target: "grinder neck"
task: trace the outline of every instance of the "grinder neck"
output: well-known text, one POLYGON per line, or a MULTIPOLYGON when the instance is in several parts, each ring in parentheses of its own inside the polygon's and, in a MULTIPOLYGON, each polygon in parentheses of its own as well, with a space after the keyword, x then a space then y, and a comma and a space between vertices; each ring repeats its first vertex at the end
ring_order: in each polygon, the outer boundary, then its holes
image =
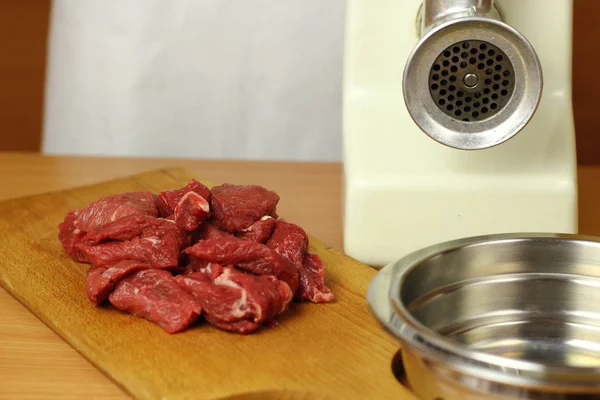
POLYGON ((498 20, 502 20, 500 13, 494 4, 494 0, 424 0, 421 15, 419 27, 420 35, 424 35, 436 26, 449 20, 466 17, 485 17, 498 20))

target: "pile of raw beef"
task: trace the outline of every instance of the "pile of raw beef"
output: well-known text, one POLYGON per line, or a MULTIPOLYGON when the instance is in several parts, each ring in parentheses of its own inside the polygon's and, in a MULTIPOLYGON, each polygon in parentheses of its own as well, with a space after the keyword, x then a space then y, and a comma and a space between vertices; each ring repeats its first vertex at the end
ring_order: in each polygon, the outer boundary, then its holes
POLYGON ((255 332, 259 327, 275 325, 274 317, 287 309, 293 298, 298 301, 329 302, 335 297, 323 282, 324 268, 318 256, 309 252, 307 235, 301 227, 277 218, 276 207, 280 199, 277 194, 260 186, 224 184, 210 189, 193 179, 184 188, 164 191, 156 195, 150 192, 129 192, 104 197, 82 209, 69 212, 59 227, 59 238, 66 252, 75 260, 91 264, 86 281, 86 293, 92 302, 99 305, 107 300, 116 308, 156 323, 171 334, 184 330, 202 315, 209 323, 224 330, 241 333, 255 332))

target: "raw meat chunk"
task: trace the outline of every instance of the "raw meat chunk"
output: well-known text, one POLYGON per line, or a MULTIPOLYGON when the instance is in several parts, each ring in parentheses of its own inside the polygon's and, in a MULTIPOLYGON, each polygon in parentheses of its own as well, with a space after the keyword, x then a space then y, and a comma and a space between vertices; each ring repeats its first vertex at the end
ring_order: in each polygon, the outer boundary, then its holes
POLYGON ((91 230, 83 237, 82 242, 88 243, 89 242, 97 243, 108 240, 113 240, 124 241, 131 240, 140 236, 147 236, 153 234, 158 229, 162 227, 167 227, 167 229, 177 229, 173 221, 142 215, 131 215, 117 220, 102 227, 91 230))
POLYGON ((184 274, 189 274, 197 272, 201 272, 205 273, 207 269, 212 263, 211 263, 207 261, 197 259, 193 257, 191 257, 189 262, 184 271, 184 274))
POLYGON ((95 266, 102 266, 111 265, 123 260, 135 260, 149 263, 154 268, 165 268, 178 266, 180 250, 189 244, 189 234, 181 229, 173 222, 168 220, 141 216, 130 216, 116 221, 105 227, 91 232, 83 238, 82 242, 77 245, 77 249, 95 266))
POLYGON ((167 332, 171 334, 182 331, 195 321, 202 310, 196 299, 190 294, 179 286, 168 271, 153 269, 147 269, 129 275, 123 279, 109 296, 110 303, 118 309, 153 322, 159 325, 167 332))
POLYGON ((330 290, 324 283, 324 270, 321 261, 317 255, 307 253, 308 245, 308 238, 304 230, 297 225, 282 220, 278 220, 274 232, 266 245, 289 259, 298 270, 300 279, 299 283, 299 287, 295 294, 295 298, 300 301, 305 300, 309 300, 313 302, 327 302, 333 300, 333 295, 330 290))
POLYGON ((293 296, 289 286, 284 282, 279 280, 273 276, 258 275, 240 271, 231 266, 224 268, 221 274, 214 278, 213 283, 226 286, 237 285, 247 291, 248 301, 254 305, 254 322, 266 321, 285 311, 293 296))
POLYGON ((217 263, 224 265, 235 265, 243 269, 259 275, 272 275, 288 284, 294 294, 298 287, 298 271, 287 258, 262 244, 256 242, 243 240, 231 236, 216 239, 202 240, 185 250, 186 253, 201 260, 217 263))
POLYGON ((274 217, 277 217, 276 208, 280 198, 276 193, 256 185, 239 185, 223 184, 212 189, 212 198, 211 202, 213 215, 213 221, 216 226, 221 229, 232 233, 241 232, 266 215, 274 217))
POLYGON ((155 202, 155 195, 150 192, 129 192, 104 197, 90 204, 79 212, 75 225, 78 229, 84 232, 88 232, 124 217, 132 215, 142 215, 154 217, 158 217, 158 211, 155 202))
POLYGON ((85 232, 83 232, 76 227, 74 223, 78 215, 78 210, 70 211, 65 217, 63 222, 59 224, 59 239, 65 251, 74 259, 81 262, 87 262, 87 260, 83 254, 77 250, 77 246, 85 235, 85 232))
POLYGON ((187 192, 177 204, 174 210, 174 220, 179 226, 188 231, 192 231, 198 228, 199 225, 209 216, 210 210, 209 203, 200 195, 194 192, 187 192))
POLYGON ((236 321, 228 322, 223 321, 215 317, 211 314, 205 314, 204 316, 207 321, 212 325, 223 330, 243 334, 247 334, 252 333, 259 329, 261 325, 249 320, 240 320, 236 321))
POLYGON ((330 289, 324 284, 324 268, 320 259, 316 254, 312 254, 307 252, 300 273, 300 286, 295 296, 297 300, 309 300, 315 303, 325 303, 333 300, 334 296, 330 289))
POLYGON ((267 216, 262 218, 258 221, 253 224, 248 228, 245 229, 240 233, 235 236, 245 240, 249 240, 265 244, 270 237, 275 227, 277 220, 269 216, 267 216))
POLYGON ((193 234, 193 242, 196 242, 200 240, 217 239, 217 238, 228 237, 232 236, 230 233, 222 231, 214 225, 208 221, 204 221, 200 226, 193 234))
POLYGON ((240 333, 249 333, 258 329, 261 325, 286 309, 293 296, 288 285, 272 276, 258 276, 238 271, 232 267, 225 267, 220 274, 212 279, 205 273, 199 272, 188 275, 177 276, 175 280, 184 288, 194 295, 200 302, 205 318, 212 324, 222 329, 240 333))
MULTIPOLYGON (((197 230, 193 231, 191 241, 192 244, 197 242, 200 240, 204 240, 220 238, 225 237, 231 237, 232 235, 226 232, 222 231, 216 227, 208 221, 204 221, 197 230)), ((184 257, 183 261, 183 265, 191 264, 189 255, 183 251, 182 257, 184 257)), ((186 271, 195 271, 193 266, 186 267, 186 271)), ((191 261, 194 261, 197 265, 200 261, 196 259, 191 261)), ((208 261, 201 261, 205 264, 208 264, 208 261)))
POLYGON ((253 305, 248 303, 247 292, 242 288, 235 284, 229 285, 222 285, 214 284, 206 274, 202 273, 195 273, 188 275, 179 275, 174 278, 177 283, 184 289, 193 295, 199 301, 204 316, 210 315, 214 318, 227 322, 232 322, 244 319, 254 322, 253 309, 253 305))
POLYGON ((104 266, 112 264, 125 259, 133 259, 149 263, 154 268, 168 268, 177 266, 179 259, 179 246, 175 246, 172 241, 169 245, 162 246, 160 239, 149 237, 147 238, 136 238, 130 241, 120 242, 110 242, 99 244, 82 244, 78 247, 91 263, 98 266, 104 266))
POLYGON ((86 292, 89 299, 94 303, 98 305, 105 301, 110 293, 123 277, 134 272, 150 268, 149 264, 131 260, 123 260, 108 268, 102 267, 91 267, 87 274, 86 283, 86 292))
POLYGON ((301 270, 305 254, 308 247, 308 239, 307 235, 303 229, 297 225, 282 220, 278 220, 272 235, 266 244, 266 246, 276 251, 280 254, 286 257, 291 261, 298 271, 301 270))
POLYGON ((184 274, 189 274, 201 272, 202 273, 209 277, 211 281, 221 274, 225 267, 219 264, 205 261, 197 259, 192 257, 191 261, 184 271, 184 274))
POLYGON ((167 190, 160 192, 157 198, 157 204, 161 217, 166 218, 171 217, 174 212, 177 205, 180 201, 187 193, 192 192, 196 193, 203 197, 207 202, 211 202, 211 191, 204 185, 194 179, 192 179, 186 186, 180 189, 167 190))

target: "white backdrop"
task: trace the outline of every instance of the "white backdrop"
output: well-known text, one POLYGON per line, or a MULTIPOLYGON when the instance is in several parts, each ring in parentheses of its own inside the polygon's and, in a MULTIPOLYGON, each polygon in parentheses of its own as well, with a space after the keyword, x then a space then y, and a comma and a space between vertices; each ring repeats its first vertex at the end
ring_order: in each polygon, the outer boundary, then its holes
POLYGON ((49 47, 44 129, 43 152, 54 154, 83 154, 221 158, 312 160, 339 160, 341 156, 341 90, 343 67, 344 0, 54 0, 49 47))

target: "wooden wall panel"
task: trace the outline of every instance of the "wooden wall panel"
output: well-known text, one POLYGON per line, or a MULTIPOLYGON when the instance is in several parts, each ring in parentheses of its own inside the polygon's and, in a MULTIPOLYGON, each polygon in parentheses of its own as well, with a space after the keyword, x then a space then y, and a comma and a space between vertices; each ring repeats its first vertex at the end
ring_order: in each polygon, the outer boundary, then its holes
POLYGON ((45 74, 46 44, 49 16, 50 0, 0 0, 0 150, 39 151, 42 125, 43 105, 43 90, 45 74))
MULTIPOLYGON (((0 0, 0 150, 16 150, 35 151, 39 150, 41 136, 47 31, 49 18, 50 0, 0 0)), ((574 0, 574 51, 573 84, 574 110, 577 134, 578 160, 580 164, 593 164, 600 165, 600 133, 598 127, 600 116, 600 76, 597 72, 600 65, 600 0, 574 0)))
POLYGON ((573 94, 578 160, 579 164, 600 165, 600 76, 597 72, 600 66, 600 1, 594 0, 575 0, 574 14, 573 73, 573 94))

